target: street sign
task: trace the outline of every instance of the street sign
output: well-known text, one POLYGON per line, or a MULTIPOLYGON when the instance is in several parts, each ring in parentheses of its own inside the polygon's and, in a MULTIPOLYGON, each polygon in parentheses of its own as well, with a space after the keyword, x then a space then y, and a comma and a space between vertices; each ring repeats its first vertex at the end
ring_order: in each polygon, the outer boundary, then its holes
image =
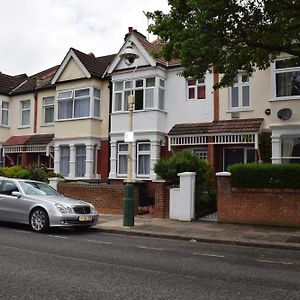
POLYGON ((128 143, 129 142, 134 142, 134 135, 133 131, 128 131, 130 132, 125 132, 124 135, 124 141, 128 143))

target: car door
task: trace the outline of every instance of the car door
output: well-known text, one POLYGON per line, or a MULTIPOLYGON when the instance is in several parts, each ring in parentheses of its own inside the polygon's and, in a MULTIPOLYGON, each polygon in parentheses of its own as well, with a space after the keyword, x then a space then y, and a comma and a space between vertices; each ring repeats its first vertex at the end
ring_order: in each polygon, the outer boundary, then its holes
POLYGON ((25 209, 24 204, 22 199, 12 195, 12 192, 16 191, 19 192, 19 189, 15 183, 11 180, 2 180, 0 184, 0 219, 4 221, 19 222, 25 222, 26 219, 28 214, 25 209))

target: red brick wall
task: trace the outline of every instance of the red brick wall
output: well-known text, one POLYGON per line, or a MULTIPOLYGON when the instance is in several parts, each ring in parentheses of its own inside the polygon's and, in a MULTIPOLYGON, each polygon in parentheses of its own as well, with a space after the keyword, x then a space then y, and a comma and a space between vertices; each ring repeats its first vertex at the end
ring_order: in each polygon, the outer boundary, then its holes
POLYGON ((98 174, 101 174, 101 178, 102 180, 106 180, 108 179, 109 171, 109 158, 110 160, 109 149, 110 145, 108 140, 102 140, 100 150, 97 151, 98 159, 98 163, 97 170, 98 174))
POLYGON ((155 182, 155 202, 154 207, 153 216, 159 218, 169 218, 169 188, 165 182, 161 181, 162 182, 155 182))
POLYGON ((229 223, 252 224, 275 225, 300 227, 300 190, 284 189, 243 189, 231 188, 230 181, 230 177, 218 177, 218 186, 217 203, 218 209, 217 213, 219 222, 229 223))
POLYGON ((100 213, 123 214, 123 207, 124 189, 124 185, 114 185, 100 184, 102 185, 94 184, 85 184, 76 182, 72 183, 62 182, 58 184, 58 191, 63 194, 67 197, 83 200, 93 204, 100 213))

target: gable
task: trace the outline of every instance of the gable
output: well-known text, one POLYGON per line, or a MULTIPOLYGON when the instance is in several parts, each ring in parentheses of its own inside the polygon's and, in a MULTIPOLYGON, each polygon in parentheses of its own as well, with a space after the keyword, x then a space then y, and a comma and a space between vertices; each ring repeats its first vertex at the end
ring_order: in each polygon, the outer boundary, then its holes
POLYGON ((74 59, 72 56, 63 70, 57 81, 59 82, 72 80, 77 79, 87 78, 85 74, 82 69, 74 59))
POLYGON ((115 57, 107 71, 108 74, 112 74, 110 73, 120 70, 132 69, 133 68, 147 66, 152 66, 152 67, 156 65, 156 61, 154 59, 143 46, 137 38, 133 35, 131 35, 123 45, 119 52, 115 57), (134 50, 139 56, 139 57, 132 65, 128 66, 120 56, 124 51, 128 45, 128 44, 129 39, 132 43, 132 46, 134 50))

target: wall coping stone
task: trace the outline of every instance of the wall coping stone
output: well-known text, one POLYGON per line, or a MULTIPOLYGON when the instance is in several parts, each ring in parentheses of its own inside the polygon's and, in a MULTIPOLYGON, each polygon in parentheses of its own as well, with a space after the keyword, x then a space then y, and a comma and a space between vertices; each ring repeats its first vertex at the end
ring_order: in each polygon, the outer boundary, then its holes
POLYGON ((216 176, 221 177, 229 177, 232 175, 230 174, 232 173, 228 172, 224 171, 226 172, 218 172, 217 171, 216 176))

